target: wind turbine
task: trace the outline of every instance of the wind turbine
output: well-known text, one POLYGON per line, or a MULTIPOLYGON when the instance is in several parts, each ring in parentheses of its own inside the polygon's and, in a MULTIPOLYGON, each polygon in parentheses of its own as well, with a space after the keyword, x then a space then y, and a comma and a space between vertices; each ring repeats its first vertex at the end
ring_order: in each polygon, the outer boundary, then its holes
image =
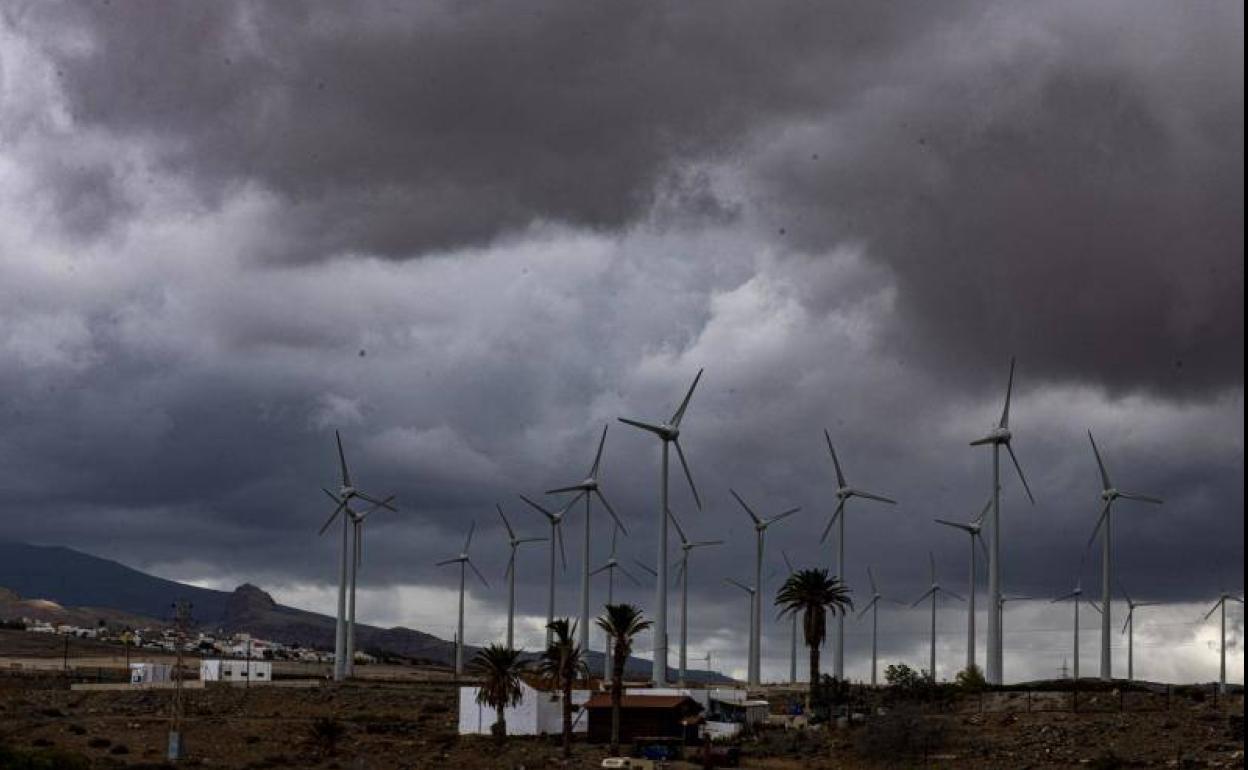
POLYGON ((508 649, 514 649, 515 578, 515 567, 517 550, 520 545, 527 543, 544 541, 548 538, 538 537, 518 538, 500 505, 496 504, 496 509, 506 528, 510 549, 510 556, 505 574, 508 579, 508 595, 509 599, 506 643, 508 649))
MULTIPOLYGON (((748 595, 749 603, 749 622, 751 630, 748 643, 747 662, 747 679, 751 678, 754 667, 753 663, 755 656, 755 639, 752 629, 754 628, 757 608, 756 601, 759 592, 756 588, 745 585, 731 578, 725 578, 725 582, 742 590, 748 595)), ((757 686, 757 683, 746 682, 752 686, 757 686)))
MULTIPOLYGON (((828 431, 824 429, 825 438, 834 466, 838 485, 835 494, 838 500, 836 508, 821 537, 820 543, 825 541, 834 524, 838 525, 836 575, 843 582, 847 574, 845 556, 845 507, 850 498, 856 497, 895 505, 895 501, 886 497, 849 486, 844 475, 828 431)), ((836 678, 844 680, 844 613, 837 613, 835 617, 835 632, 833 636, 833 673, 836 678)))
POLYGON ((1080 644, 1079 605, 1081 601, 1085 601, 1082 597, 1081 579, 1076 582, 1075 590, 1054 599, 1050 603, 1055 603, 1067 600, 1073 600, 1074 610, 1073 666, 1073 679, 1077 685, 1080 675, 1080 644))
POLYGON ((554 620, 555 593, 555 552, 557 544, 563 567, 566 572, 566 555, 564 548, 561 526, 567 511, 571 504, 576 502, 576 498, 557 512, 551 511, 521 494, 520 498, 529 505, 546 517, 551 527, 549 565, 549 582, 548 605, 546 633, 546 647, 550 646, 553 632, 548 625, 554 620))
POLYGON ((685 683, 685 676, 687 664, 688 598, 688 589, 689 573, 688 562, 690 552, 696 548, 722 545, 724 541, 720 540, 700 541, 689 541, 674 514, 669 508, 668 513, 680 539, 682 551, 676 576, 682 587, 681 604, 680 647, 679 651, 678 686, 683 687, 685 683))
POLYGON ((960 523, 937 518, 935 522, 966 532, 970 539, 970 552, 968 604, 968 625, 967 658, 966 667, 969 671, 976 663, 976 590, 977 578, 976 555, 976 540, 987 556, 988 552, 981 533, 984 518, 993 504, 990 498, 978 516, 969 523, 960 523))
MULTIPOLYGON (((798 647, 797 636, 797 613, 791 613, 790 665, 789 666, 789 678, 790 684, 797 684, 797 651, 798 647)), ((790 578, 796 571, 788 556, 786 551, 782 550, 782 556, 788 572, 790 578)))
MULTIPOLYGON (((606 563, 589 573, 591 577, 606 571, 608 575, 607 605, 613 604, 614 573, 617 569, 634 583, 640 587, 641 583, 619 563, 616 557, 617 536, 620 529, 617 527, 613 529, 610 555, 606 563)), ((610 677, 612 673, 612 661, 613 647, 610 637, 606 637, 604 663, 604 680, 610 677)))
POLYGON ((1112 602, 1111 585, 1112 578, 1111 539, 1112 531, 1111 510, 1113 502, 1120 498, 1158 504, 1163 503, 1161 499, 1145 495, 1120 491, 1111 482, 1090 430, 1088 434, 1100 472, 1103 488, 1101 494, 1103 507, 1088 542, 1089 549, 1103 527, 1102 544, 1102 592, 1101 601, 1102 609, 1101 626, 1100 675, 1102 680, 1108 681, 1112 679, 1112 664, 1110 643, 1112 602))
POLYGON ((877 642, 878 636, 878 603, 883 597, 879 592, 871 569, 868 565, 867 572, 868 578, 872 593, 871 599, 858 614, 860 619, 868 610, 872 610, 871 679, 871 686, 877 686, 878 650, 877 642))
POLYGON ((684 473, 690 486, 697 508, 701 510, 701 503, 679 440, 681 420, 703 372, 700 368, 679 407, 666 423, 654 424, 618 417, 620 422, 648 431, 659 437, 662 445, 662 453, 660 477, 660 497, 658 511, 658 525, 659 529, 653 643, 652 683, 658 686, 665 685, 667 673, 667 598, 668 582, 667 578, 668 516, 668 467, 669 445, 674 445, 684 473))
POLYGON ((929 550, 929 557, 931 581, 931 587, 910 606, 916 607, 926 598, 931 597, 930 654, 930 659, 929 675, 932 681, 936 681, 936 615, 938 595, 942 592, 947 594, 958 600, 965 601, 964 598, 953 592, 940 586, 937 580, 934 556, 929 550))
POLYGON ((1011 444, 1012 434, 1008 425, 1015 361, 1011 356, 1005 403, 998 425, 984 437, 971 442, 971 446, 992 445, 993 473, 991 519, 992 535, 988 558, 989 584, 988 588, 991 601, 989 607, 986 676, 989 683, 1000 685, 1003 680, 1003 655, 1001 614, 1002 606, 1000 555, 1001 542, 1000 501, 1000 449, 1003 445, 1008 452, 1030 501, 1034 504, 1034 499, 1011 444))
MULTIPOLYGON (((1002 596, 996 601, 997 609, 997 632, 998 636, 1004 644, 1003 618, 1004 616, 1005 605, 1010 602, 1021 601, 1030 601, 1035 600, 1035 597, 1027 596, 1002 596)), ((1089 601, 1090 606, 1100 612, 1099 608, 1093 602, 1089 601)))
POLYGON ((730 489, 730 493, 744 509, 753 522, 757 537, 755 582, 756 591, 754 595, 755 607, 752 614, 751 637, 752 656, 748 672, 748 685, 757 687, 761 685, 761 618, 762 610, 761 603, 762 567, 764 554, 765 532, 769 526, 801 510, 800 507, 794 507, 772 517, 764 519, 759 517, 734 490, 730 489))
MULTIPOLYGON (((362 541, 363 525, 368 516, 384 506, 378 504, 362 512, 356 512, 348 506, 346 511, 352 525, 353 552, 349 578, 348 615, 346 661, 346 674, 349 678, 354 675, 355 633, 356 619, 356 598, 357 576, 362 560, 362 541)), ((388 506, 396 497, 390 496, 381 502, 388 506)))
POLYGON ((457 678, 464 674, 464 620, 466 569, 470 568, 482 583, 488 588, 488 583, 478 569, 471 561, 468 553, 475 528, 475 519, 470 526, 464 546, 459 555, 453 558, 437 562, 435 566, 444 566, 458 563, 460 568, 458 616, 457 635, 455 653, 455 670, 457 678))
MULTIPOLYGON (((343 515, 342 541, 339 570, 339 586, 336 621, 334 677, 335 681, 341 681, 347 674, 346 654, 347 640, 347 622, 346 603, 348 583, 348 566, 349 558, 348 541, 351 525, 349 516, 343 515)), ((373 497, 356 488, 352 483, 339 431, 335 431, 338 455, 340 462, 341 482, 337 496, 322 487, 322 490, 337 502, 335 508, 318 533, 323 534, 339 514, 347 510, 351 500, 358 498, 374 505, 392 510, 398 510, 387 503, 373 497)))
POLYGON ((1133 662, 1133 636, 1134 626, 1133 619, 1135 610, 1142 607, 1155 606, 1161 604, 1160 602, 1134 602, 1119 582, 1119 591, 1123 596, 1128 606, 1127 616, 1124 622, 1122 633, 1127 633, 1128 637, 1128 681, 1134 681, 1133 662))
POLYGON ((627 530, 600 490, 598 477, 608 426, 604 425, 594 461, 586 478, 579 483, 555 489, 547 490, 547 494, 577 493, 567 507, 569 508, 583 496, 585 500, 585 517, 580 606, 581 612, 581 621, 578 627, 579 644, 583 650, 589 651, 589 642, 590 620, 589 616, 590 588, 591 510, 593 497, 596 495, 615 522, 616 526, 627 534, 627 530))
POLYGON ((1220 665, 1219 692, 1225 694, 1227 689, 1226 684, 1226 604, 1228 600, 1244 605, 1244 599, 1223 591, 1215 604, 1204 616, 1202 621, 1207 621, 1214 612, 1220 609, 1220 665))

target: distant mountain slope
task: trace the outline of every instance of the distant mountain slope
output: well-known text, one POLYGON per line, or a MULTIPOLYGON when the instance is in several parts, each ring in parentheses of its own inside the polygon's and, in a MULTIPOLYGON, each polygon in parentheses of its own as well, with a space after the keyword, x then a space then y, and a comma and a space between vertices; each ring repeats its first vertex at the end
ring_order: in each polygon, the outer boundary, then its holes
MULTIPOLYGON (((230 632, 248 632, 259 638, 323 649, 333 649, 336 620, 332 617, 277 604, 267 592, 247 583, 230 592, 200 588, 152 576, 119 563, 63 547, 0 541, 0 589, 8 589, 27 604, 31 600, 47 600, 71 608, 106 608, 117 614, 169 620, 173 601, 183 599, 193 602, 193 619, 202 627, 230 632)), ((356 634, 358 650, 388 653, 446 664, 453 663, 454 643, 417 630, 400 627, 387 629, 359 623, 356 634)), ((625 669, 630 677, 647 677, 651 668, 649 660, 630 658, 625 669)), ((689 670, 689 681, 731 682, 717 673, 689 670)), ((589 658, 591 671, 601 671, 603 654, 591 651, 589 658)), ((467 651, 469 657, 477 650, 470 646, 467 651)))

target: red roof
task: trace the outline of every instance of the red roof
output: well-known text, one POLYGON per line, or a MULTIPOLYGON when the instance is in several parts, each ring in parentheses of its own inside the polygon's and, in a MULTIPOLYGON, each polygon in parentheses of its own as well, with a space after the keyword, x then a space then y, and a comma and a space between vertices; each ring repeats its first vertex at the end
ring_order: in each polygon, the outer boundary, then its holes
MULTIPOLYGON (((699 704, 688 696, 678 695, 648 695, 626 694, 621 697, 621 708, 647 708, 670 709, 683 705, 687 700, 699 708, 699 704)), ((610 708, 612 704, 610 694, 601 692, 593 695, 585 704, 585 708, 610 708)))

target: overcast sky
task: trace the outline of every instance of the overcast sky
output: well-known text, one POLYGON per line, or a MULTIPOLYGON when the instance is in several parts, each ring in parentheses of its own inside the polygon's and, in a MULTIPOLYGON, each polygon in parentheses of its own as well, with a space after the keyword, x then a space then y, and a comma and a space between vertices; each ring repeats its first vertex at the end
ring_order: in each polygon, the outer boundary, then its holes
MULTIPOLYGON (((432 563, 457 553, 471 519, 479 524, 472 551, 493 587, 472 586, 468 640, 487 641, 502 632, 506 551, 496 501, 527 534, 548 534, 517 497, 580 480, 608 423, 602 486, 630 529, 620 556, 655 561, 658 442, 615 419, 669 417, 699 368, 707 370, 683 423, 683 440, 705 507, 697 513, 684 480, 673 477, 673 506, 693 536, 726 538, 727 546, 695 552, 691 653, 744 673, 743 597, 721 579, 752 580, 753 533, 729 486, 765 512, 804 506, 768 533, 768 597, 782 580, 782 548, 800 565, 830 565, 831 541, 819 544, 836 488, 821 430, 829 429, 852 483, 897 498, 897 507, 855 502, 848 515, 849 581, 861 601, 868 563, 887 594, 910 601, 926 589, 929 548, 948 586, 966 591, 966 540, 931 520, 974 516, 990 489, 990 450, 967 446, 999 418, 1010 356, 1018 358, 1012 418, 1016 449, 1038 501, 1028 505, 1013 473, 1003 476, 1003 570, 1006 593, 1049 597, 1097 580, 1100 553, 1084 549, 1098 510, 1099 479, 1085 432, 1093 430, 1117 486, 1166 498, 1163 506, 1121 503, 1113 530, 1118 575, 1134 598, 1166 601, 1137 626, 1139 674, 1190 680, 1216 677, 1216 626, 1195 623, 1220 590, 1243 589, 1244 21, 1240 3, 369 3, 7 3, 0 14, 0 508, 10 538, 68 545, 175 578, 228 589, 251 580, 290 604, 333 611, 335 540, 315 535, 328 510, 319 487, 337 484, 332 430, 341 429, 359 486, 398 497, 401 511, 369 520, 363 620, 452 635, 456 574, 432 563)), ((1007 678, 1052 675, 1069 651, 1069 607, 1011 605, 1007 618, 1007 678)), ((923 663, 925 613, 889 608, 882 619, 884 660, 923 663)), ((519 564, 526 643, 539 640, 547 558, 537 546, 519 564)), ((568 572, 560 576, 559 612, 575 612, 583 515, 568 521, 568 572)), ((962 661, 964 615, 952 605, 941 617, 942 676, 962 661)), ((785 670, 787 628, 767 616, 765 675, 785 670)), ((850 623, 850 675, 864 677, 869 625, 850 623)), ((1232 676, 1242 681, 1242 612, 1234 609, 1232 676)), ((605 518, 595 518, 594 566, 610 549, 605 518)), ((649 609, 654 593, 625 583, 619 593, 649 609)))

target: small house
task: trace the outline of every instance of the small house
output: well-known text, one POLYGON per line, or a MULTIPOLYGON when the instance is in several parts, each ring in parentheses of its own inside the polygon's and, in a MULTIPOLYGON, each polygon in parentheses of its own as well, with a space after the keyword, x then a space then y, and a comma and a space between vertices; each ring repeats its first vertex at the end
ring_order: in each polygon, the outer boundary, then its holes
POLYGON ((130 663, 130 684, 137 684, 165 683, 171 680, 172 665, 144 662, 130 663))
MULTIPOLYGON (((620 741, 630 742, 639 738, 673 738, 688 742, 696 742, 703 709, 699 703, 687 695, 655 695, 629 694, 621 698, 620 729, 620 741)), ((610 693, 596 693, 585 705, 588 715, 588 740, 592 743, 608 743, 611 738, 612 705, 610 693)))
POLYGON ((207 659, 200 662, 200 679, 205 682, 213 681, 234 682, 269 683, 272 679, 272 665, 270 661, 252 660, 207 659))

